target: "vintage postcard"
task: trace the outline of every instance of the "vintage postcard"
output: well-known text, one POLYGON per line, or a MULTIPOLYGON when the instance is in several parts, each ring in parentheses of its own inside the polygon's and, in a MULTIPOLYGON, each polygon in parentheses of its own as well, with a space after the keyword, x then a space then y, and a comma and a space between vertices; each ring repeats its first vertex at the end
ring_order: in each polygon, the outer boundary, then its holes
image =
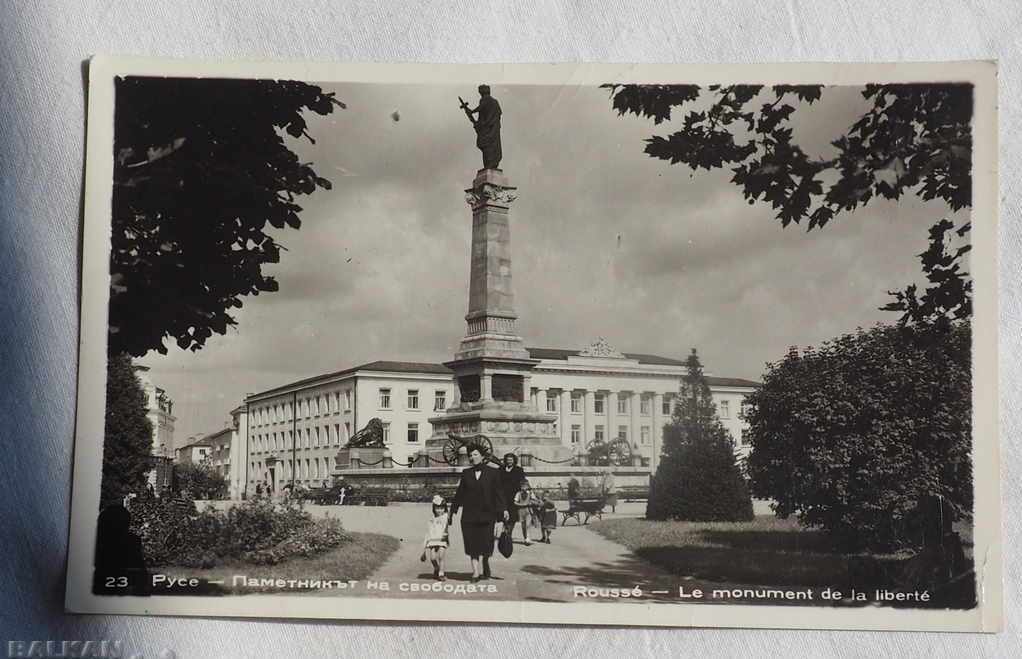
POLYGON ((1002 626, 998 472, 996 67, 991 63, 697 66, 605 65, 392 65, 236 63, 98 57, 90 62, 78 410, 67 606, 73 612, 520 623, 997 631, 1002 626))

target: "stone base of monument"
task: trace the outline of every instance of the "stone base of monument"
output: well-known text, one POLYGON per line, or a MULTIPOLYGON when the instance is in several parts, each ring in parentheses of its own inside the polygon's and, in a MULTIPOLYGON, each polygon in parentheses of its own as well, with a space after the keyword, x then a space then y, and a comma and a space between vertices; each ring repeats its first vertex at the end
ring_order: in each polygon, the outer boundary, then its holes
POLYGON ((368 447, 364 448, 343 448, 338 451, 335 462, 336 468, 344 471, 371 468, 381 468, 388 469, 392 467, 391 451, 384 447, 368 447))
POLYGON ((566 464, 574 458, 572 449, 563 445, 554 427, 552 415, 538 412, 535 407, 528 403, 511 401, 482 401, 461 404, 448 409, 443 416, 430 419, 434 435, 426 441, 424 452, 430 464, 450 463, 452 457, 457 457, 456 465, 467 465, 466 447, 478 434, 483 436, 490 442, 493 457, 499 460, 507 453, 526 454, 541 462, 557 464, 566 464))

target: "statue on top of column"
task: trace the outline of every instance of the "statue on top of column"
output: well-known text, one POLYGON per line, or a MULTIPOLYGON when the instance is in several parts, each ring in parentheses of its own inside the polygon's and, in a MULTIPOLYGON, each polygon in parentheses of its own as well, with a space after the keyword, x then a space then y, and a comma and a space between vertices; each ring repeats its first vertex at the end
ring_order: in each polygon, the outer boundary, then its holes
POLYGON ((501 107, 497 100, 490 95, 490 86, 483 84, 478 87, 480 98, 477 108, 469 108, 467 103, 459 96, 460 105, 475 129, 477 135, 476 146, 482 151, 483 165, 484 169, 498 169, 502 156, 500 132, 501 107))

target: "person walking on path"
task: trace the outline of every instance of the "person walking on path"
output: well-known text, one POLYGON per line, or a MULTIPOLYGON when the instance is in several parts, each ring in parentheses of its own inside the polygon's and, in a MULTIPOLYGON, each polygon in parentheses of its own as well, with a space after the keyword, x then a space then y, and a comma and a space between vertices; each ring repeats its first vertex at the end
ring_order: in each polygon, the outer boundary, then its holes
POLYGON ((450 518, 447 503, 441 495, 434 495, 431 508, 432 517, 428 525, 424 541, 424 546, 420 561, 424 561, 428 558, 433 566, 433 572, 434 578, 440 581, 446 581, 445 568, 445 556, 449 543, 449 535, 448 530, 450 518))
MULTIPOLYGON (((501 486, 503 493, 504 499, 508 507, 508 523, 512 531, 520 518, 521 509, 516 504, 515 499, 519 492, 522 484, 526 479, 524 469, 518 465, 518 456, 513 453, 506 453, 503 458, 503 463, 500 469, 501 486)), ((530 544, 528 536, 527 526, 523 525, 523 533, 525 534, 526 544, 530 544)))
POLYGON ((508 507, 504 497, 501 478, 497 470, 486 465, 482 448, 471 444, 468 448, 468 458, 471 465, 462 472, 450 513, 451 517, 462 511, 460 523, 464 544, 465 553, 470 559, 472 567, 472 583, 491 578, 489 560, 493 552, 495 523, 499 520, 507 523, 509 518, 508 507))

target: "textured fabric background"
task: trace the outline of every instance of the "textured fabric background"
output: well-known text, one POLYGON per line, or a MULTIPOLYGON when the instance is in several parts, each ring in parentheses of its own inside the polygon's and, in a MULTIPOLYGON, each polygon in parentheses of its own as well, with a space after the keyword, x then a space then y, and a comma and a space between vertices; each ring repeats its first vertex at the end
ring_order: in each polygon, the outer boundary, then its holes
POLYGON ((153 657, 274 656, 466 656, 516 654, 575 656, 1008 656, 1019 643, 1017 612, 1020 453, 1015 441, 1022 420, 1018 392, 1022 371, 1014 354, 1022 347, 1020 274, 1020 67, 1018 30, 1022 12, 1015 2, 891 2, 884 0, 789 2, 714 0, 691 2, 544 1, 448 3, 429 1, 212 2, 5 0, 0 4, 0 385, 0 504, 3 514, 0 572, 0 641, 34 639, 122 639, 127 652, 153 657), (1001 64, 1001 402, 1007 632, 998 636, 766 631, 612 629, 275 622, 63 615, 62 607, 69 504, 76 370, 78 255, 84 136, 83 59, 95 53, 246 59, 463 62, 566 61, 715 62, 999 59, 1001 64))

